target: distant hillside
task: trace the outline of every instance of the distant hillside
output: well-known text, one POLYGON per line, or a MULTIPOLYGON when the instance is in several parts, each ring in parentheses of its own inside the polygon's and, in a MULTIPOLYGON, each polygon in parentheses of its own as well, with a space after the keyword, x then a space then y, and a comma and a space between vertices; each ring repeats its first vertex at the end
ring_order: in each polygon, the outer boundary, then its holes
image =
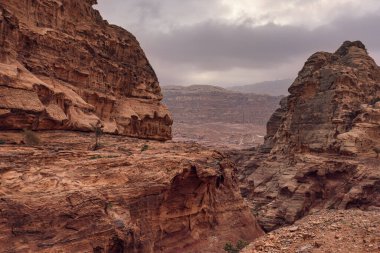
POLYGON ((281 97, 277 96, 273 96, 252 94, 246 94, 229 90, 219 87, 207 85, 194 85, 189 87, 175 86, 163 86, 162 89, 164 97, 164 102, 169 108, 173 115, 174 121, 178 123, 208 123, 219 122, 243 124, 248 123, 259 125, 265 125, 274 111, 278 108, 281 97))
POLYGON ((254 84, 250 85, 238 86, 228 87, 227 89, 244 93, 248 93, 265 94, 273 96, 279 96, 283 95, 284 96, 288 95, 288 89, 292 83, 294 81, 290 79, 282 79, 284 80, 267 81, 254 84))

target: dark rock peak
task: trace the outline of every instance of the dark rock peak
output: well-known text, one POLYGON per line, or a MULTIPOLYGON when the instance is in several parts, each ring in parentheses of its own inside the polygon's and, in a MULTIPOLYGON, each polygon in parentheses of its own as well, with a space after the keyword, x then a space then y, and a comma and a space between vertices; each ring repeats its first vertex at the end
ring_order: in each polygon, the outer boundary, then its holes
POLYGON ((356 47, 365 50, 366 54, 367 52, 365 45, 360 41, 355 41, 353 42, 349 41, 345 41, 342 45, 335 53, 335 55, 344 56, 348 54, 349 52, 349 48, 354 47, 356 47))

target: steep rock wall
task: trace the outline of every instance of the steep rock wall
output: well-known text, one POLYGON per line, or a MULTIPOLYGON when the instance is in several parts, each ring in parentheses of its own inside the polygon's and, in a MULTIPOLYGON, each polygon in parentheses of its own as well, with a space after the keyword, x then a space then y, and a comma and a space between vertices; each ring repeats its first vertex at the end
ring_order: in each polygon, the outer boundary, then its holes
POLYGON ((323 209, 344 209, 359 208, 363 210, 378 210, 380 206, 379 194, 380 190, 380 160, 375 152, 380 148, 380 69, 369 55, 363 44, 358 42, 345 42, 334 54, 319 52, 310 57, 289 90, 291 95, 282 101, 281 108, 276 111, 268 123, 266 142, 259 150, 253 151, 249 150, 235 158, 240 168, 241 189, 244 196, 250 200, 251 207, 265 230, 269 231, 294 222, 313 211, 323 209))
POLYGON ((14 129, 31 128, 36 130, 57 129, 89 131, 100 120, 106 132, 144 138, 163 139, 170 139, 172 119, 167 109, 161 102, 162 96, 157 78, 142 49, 134 36, 120 27, 108 24, 92 6, 97 1, 89 0, 84 1, 64 0, 8 0, 0 2, 0 94, 2 98, 0 105, 0 129, 14 129))

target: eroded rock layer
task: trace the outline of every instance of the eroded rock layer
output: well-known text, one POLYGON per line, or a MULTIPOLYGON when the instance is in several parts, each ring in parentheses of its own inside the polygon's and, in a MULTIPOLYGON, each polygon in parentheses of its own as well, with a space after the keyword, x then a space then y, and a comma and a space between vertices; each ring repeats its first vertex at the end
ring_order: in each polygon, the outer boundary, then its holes
POLYGON ((379 157, 380 145, 380 69, 369 55, 361 42, 345 42, 334 54, 319 52, 310 57, 289 90, 291 95, 281 102, 281 108, 277 110, 268 123, 266 141, 259 151, 247 150, 245 154, 234 155, 240 167, 241 190, 244 196, 250 200, 251 206, 265 230, 269 231, 287 224, 291 224, 313 210, 324 209, 344 209, 359 208, 363 210, 380 210, 380 161, 379 157))
POLYGON ((0 129, 15 129, 30 128, 38 130, 57 129, 89 131, 100 119, 106 132, 144 138, 170 139, 172 120, 166 107, 160 103, 162 97, 157 77, 135 37, 121 28, 108 24, 91 5, 97 4, 95 0, 76 1, 72 0, 7 0, 0 3, 0 129))
POLYGON ((44 132, 38 134, 43 143, 41 147, 29 147, 11 144, 20 141, 22 134, 0 132, 0 139, 4 144, 0 145, 0 248, 2 252, 85 252, 108 253, 139 252, 143 253, 164 252, 222 252, 225 242, 241 240, 251 241, 262 234, 249 208, 244 204, 239 192, 234 169, 229 161, 220 153, 206 149, 194 144, 166 143, 128 139, 121 140, 115 136, 103 136, 101 141, 107 147, 95 152, 87 151, 87 147, 91 142, 93 137, 86 133, 54 132, 44 132))
POLYGON ((379 143, 380 135, 380 104, 375 102, 380 101, 380 69, 375 62, 368 54, 364 45, 360 42, 351 42, 347 41, 334 53, 318 52, 310 57, 294 82, 289 89, 290 95, 277 113, 282 114, 268 124, 268 140, 271 144, 272 152, 281 151, 287 153, 294 151, 333 152, 343 152, 351 154, 359 154, 371 152, 379 143))

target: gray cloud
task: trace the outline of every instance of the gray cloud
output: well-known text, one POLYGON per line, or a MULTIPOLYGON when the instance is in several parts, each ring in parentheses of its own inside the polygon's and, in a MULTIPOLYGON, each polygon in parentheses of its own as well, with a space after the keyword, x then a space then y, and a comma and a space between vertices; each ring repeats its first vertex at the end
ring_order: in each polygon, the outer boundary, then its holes
MULTIPOLYGON (((271 23, 259 25, 260 20, 254 17, 245 19, 246 13, 234 20, 223 18, 229 15, 229 9, 218 0, 205 1, 201 0, 192 0, 185 3, 169 0, 163 1, 149 0, 129 0, 125 6, 131 9, 127 12, 132 16, 125 15, 125 19, 120 13, 124 10, 112 4, 105 7, 100 6, 101 11, 106 17, 113 11, 115 17, 119 17, 116 23, 125 27, 136 35, 140 41, 159 77, 163 84, 183 84, 202 83, 223 84, 252 83, 258 81, 294 77, 308 56, 317 51, 335 51, 344 40, 362 40, 367 46, 372 56, 380 56, 380 34, 377 27, 380 21, 379 9, 374 9, 364 15, 353 15, 341 9, 335 17, 328 23, 311 28, 300 23, 288 24, 283 25, 271 23), (209 13, 214 6, 214 15, 209 13), (131 25, 132 29, 128 29, 128 23, 131 25)), ((346 11, 351 10, 356 6, 348 5, 346 11)), ((306 3, 318 3, 318 0, 314 0, 306 3)), ((291 0, 293 4, 301 0, 291 0)), ((286 10, 285 6, 280 11, 286 10)))

